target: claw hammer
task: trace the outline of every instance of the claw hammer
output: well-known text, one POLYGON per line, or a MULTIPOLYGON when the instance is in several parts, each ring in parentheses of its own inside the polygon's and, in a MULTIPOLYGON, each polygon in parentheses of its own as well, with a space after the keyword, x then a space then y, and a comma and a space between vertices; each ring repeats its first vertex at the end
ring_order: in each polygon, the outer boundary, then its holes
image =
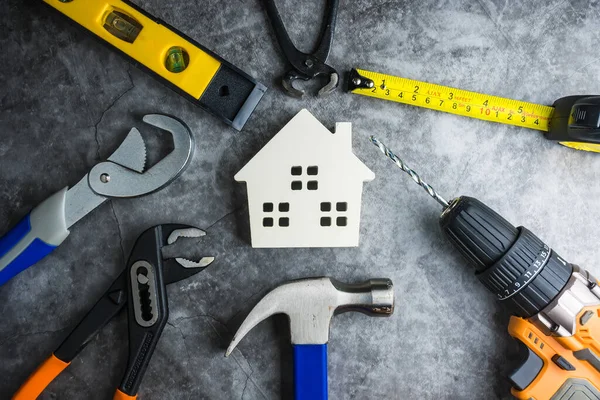
POLYGON ((327 277, 296 280, 286 283, 269 292, 252 310, 239 328, 227 350, 226 357, 230 354, 245 335, 256 325, 272 315, 283 313, 289 317, 294 359, 295 400, 327 400, 327 346, 330 323, 333 315, 349 311, 357 311, 372 316, 391 316, 394 308, 394 294, 392 281, 388 279, 373 279, 357 284, 346 284, 327 277))

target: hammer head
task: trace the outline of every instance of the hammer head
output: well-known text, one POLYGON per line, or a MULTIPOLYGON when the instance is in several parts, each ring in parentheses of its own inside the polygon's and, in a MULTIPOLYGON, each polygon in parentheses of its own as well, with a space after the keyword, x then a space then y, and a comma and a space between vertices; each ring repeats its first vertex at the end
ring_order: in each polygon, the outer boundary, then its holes
POLYGON ((235 335, 225 355, 229 355, 245 335, 255 326, 263 320, 275 314, 284 313, 290 318, 291 344, 325 344, 328 340, 330 321, 334 314, 349 311, 357 311, 372 316, 388 316, 393 313, 394 305, 394 296, 392 280, 386 279, 374 279, 358 284, 348 284, 336 281, 327 277, 321 277, 294 281, 281 285, 270 292, 257 304, 246 318, 235 335))

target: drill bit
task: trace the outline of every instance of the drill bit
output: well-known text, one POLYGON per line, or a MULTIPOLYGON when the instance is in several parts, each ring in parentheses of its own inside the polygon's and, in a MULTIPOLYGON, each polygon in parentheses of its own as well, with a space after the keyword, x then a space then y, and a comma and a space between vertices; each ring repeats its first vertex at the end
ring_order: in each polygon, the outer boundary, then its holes
POLYGON ((375 145, 388 157, 403 171, 407 173, 415 182, 428 192, 428 194, 436 200, 440 204, 445 208, 449 207, 449 203, 443 198, 427 183, 423 181, 417 173, 406 165, 403 160, 398 157, 386 146, 373 136, 370 136, 370 141, 375 145))

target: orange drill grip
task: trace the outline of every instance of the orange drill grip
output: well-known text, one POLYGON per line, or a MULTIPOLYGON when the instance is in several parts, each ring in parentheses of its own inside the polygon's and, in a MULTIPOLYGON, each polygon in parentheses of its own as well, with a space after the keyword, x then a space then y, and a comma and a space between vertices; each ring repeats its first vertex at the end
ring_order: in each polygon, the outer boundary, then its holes
POLYGON ((137 395, 131 396, 126 394, 119 389, 117 389, 113 398, 113 400, 133 400, 137 399, 137 395))
POLYGON ((575 354, 579 351, 590 351, 592 355, 600 357, 600 306, 585 308, 577 317, 578 322, 575 334, 569 337, 557 337, 545 334, 530 321, 512 316, 509 325, 509 333, 516 339, 522 342, 543 361, 543 366, 533 381, 522 392, 514 388, 510 391, 518 399, 546 400, 551 398, 566 399, 580 391, 585 394, 589 393, 600 397, 600 368, 594 361, 590 362, 575 354), (552 357, 560 357, 571 365, 572 369, 563 369, 554 361, 552 357), (580 317, 588 311, 592 314, 582 326, 580 317))
POLYGON ((53 354, 41 364, 13 396, 13 400, 29 400, 36 399, 50 383, 53 380, 70 364, 61 360, 53 354))

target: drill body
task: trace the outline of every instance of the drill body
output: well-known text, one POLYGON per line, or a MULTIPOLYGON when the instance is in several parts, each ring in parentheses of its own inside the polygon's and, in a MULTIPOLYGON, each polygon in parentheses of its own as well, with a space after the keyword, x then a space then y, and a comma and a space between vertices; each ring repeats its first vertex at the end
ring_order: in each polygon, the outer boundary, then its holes
POLYGON ((511 336, 517 340, 524 356, 521 365, 511 374, 512 394, 519 399, 536 400, 600 400, 600 293, 599 282, 586 271, 567 262, 536 236, 524 227, 515 227, 502 217, 477 199, 464 196, 448 202, 439 194, 400 158, 372 135, 369 140, 376 146, 444 208, 440 218, 440 226, 447 237, 466 258, 475 269, 479 279, 512 314, 508 329, 511 336))
POLYGON ((441 215, 440 224, 443 231, 451 241, 475 268, 478 278, 512 313, 508 329, 510 335, 518 341, 524 356, 521 365, 511 374, 512 394, 519 399, 550 400, 600 400, 600 291, 599 282, 586 271, 575 265, 568 263, 532 233, 523 227, 515 227, 480 201, 469 197, 461 197, 452 201, 441 215))

